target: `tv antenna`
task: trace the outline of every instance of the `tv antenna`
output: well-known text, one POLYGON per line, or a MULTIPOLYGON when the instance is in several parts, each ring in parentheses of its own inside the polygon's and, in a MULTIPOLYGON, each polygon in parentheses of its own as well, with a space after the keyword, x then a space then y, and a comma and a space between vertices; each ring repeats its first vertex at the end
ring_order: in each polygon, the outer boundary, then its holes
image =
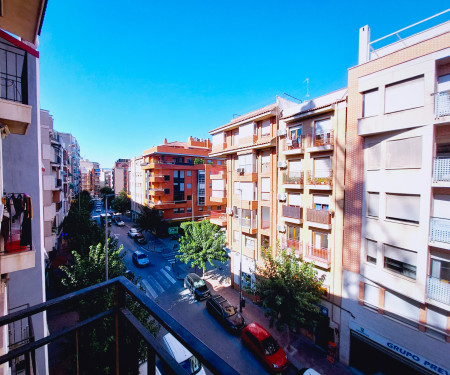
POLYGON ((304 84, 306 81, 307 87, 307 89, 306 96, 304 97, 309 98, 310 94, 309 96, 309 78, 306 78, 305 81, 303 81, 304 84))

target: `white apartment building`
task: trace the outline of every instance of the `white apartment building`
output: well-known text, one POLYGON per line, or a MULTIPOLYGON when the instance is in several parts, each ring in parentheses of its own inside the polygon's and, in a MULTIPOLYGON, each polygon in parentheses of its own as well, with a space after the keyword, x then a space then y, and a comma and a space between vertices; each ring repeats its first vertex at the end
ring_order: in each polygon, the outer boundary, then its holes
POLYGON ((144 204, 143 200, 144 184, 144 175, 142 171, 141 165, 144 161, 143 156, 138 156, 130 159, 129 177, 129 190, 131 198, 131 210, 132 220, 134 221, 137 217, 141 211, 140 209, 144 204))

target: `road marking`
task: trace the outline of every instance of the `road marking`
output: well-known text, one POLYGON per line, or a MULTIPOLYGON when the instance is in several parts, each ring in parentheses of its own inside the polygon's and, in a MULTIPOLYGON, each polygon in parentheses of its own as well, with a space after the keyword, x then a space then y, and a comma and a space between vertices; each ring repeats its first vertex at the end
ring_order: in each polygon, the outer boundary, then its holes
MULTIPOLYGON (((157 294, 154 290, 146 280, 143 280, 142 282, 144 285, 146 289, 146 292, 150 292, 150 293, 153 297, 154 298, 158 297, 157 296, 157 294)), ((149 294, 147 293, 146 293, 147 295, 149 294)))
POLYGON ((150 275, 148 275, 148 278, 156 288, 157 289, 162 293, 164 292, 164 290, 155 278, 150 275))
POLYGON ((164 269, 161 269, 160 272, 164 274, 167 279, 173 284, 177 281, 171 277, 164 269))
POLYGON ((174 251, 167 253, 163 253, 162 256, 170 263, 175 263, 176 261, 175 255, 178 255, 178 251, 174 251))
POLYGON ((153 275, 158 281, 161 284, 159 285, 163 285, 165 289, 169 288, 171 286, 168 282, 162 275, 157 272, 156 271, 153 275))

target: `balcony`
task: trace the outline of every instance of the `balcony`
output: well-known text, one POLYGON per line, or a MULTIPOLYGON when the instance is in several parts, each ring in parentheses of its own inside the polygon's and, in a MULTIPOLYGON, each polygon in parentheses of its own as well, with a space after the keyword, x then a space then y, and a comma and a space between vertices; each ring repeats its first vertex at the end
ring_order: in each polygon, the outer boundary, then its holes
POLYGON ((302 171, 295 172, 292 171, 288 172, 284 172, 283 175, 283 188, 292 189, 303 189, 304 183, 304 172, 302 171))
POLYGON ((450 158, 435 158, 433 161, 433 178, 432 185, 438 187, 450 187, 450 158))
POLYGON ((223 226, 222 227, 227 225, 227 217, 225 212, 223 211, 211 211, 210 216, 210 222, 219 226, 223 226))
POLYGON ((26 57, 26 52, 19 48, 12 45, 0 42, 0 117, 2 124, 7 125, 10 133, 15 134, 24 135, 26 132, 31 121, 31 111, 32 107, 28 104, 28 83, 26 57))
POLYGON ((149 182, 153 183, 158 182, 163 182, 164 180, 164 175, 160 174, 153 174, 149 176, 149 182))
POLYGON ((430 220, 430 231, 429 246, 440 247, 450 250, 450 219, 438 218, 432 217, 430 220))
POLYGON ((311 153, 331 150, 333 149, 334 141, 333 131, 332 130, 327 132, 316 133, 315 136, 312 141, 311 147, 307 148, 307 151, 311 153))
POLYGON ((266 173, 271 171, 271 163, 263 163, 261 166, 261 171, 262 173, 266 173))
POLYGON ((296 224, 301 224, 302 222, 303 215, 303 211, 302 207, 298 206, 288 205, 283 205, 282 208, 282 215, 284 219, 285 222, 290 222, 296 224))
POLYGON ((54 185, 57 190, 61 188, 62 186, 62 179, 58 178, 56 178, 55 181, 55 185, 54 185))
POLYGON ((332 228, 331 219, 331 212, 330 212, 326 210, 319 210, 307 208, 306 213, 306 219, 308 226, 310 226, 323 229, 330 229, 332 228))
POLYGON ((258 139, 258 135, 257 134, 253 134, 253 135, 243 137, 239 137, 237 144, 240 145, 254 144, 258 139))
POLYGON ((225 166, 221 167, 223 166, 215 167, 215 166, 210 168, 210 179, 213 180, 221 180, 226 178, 226 168, 225 166))
POLYGON ((28 248, 24 250, 19 251, 15 250, 0 252, 0 264, 1 272, 4 274, 23 270, 33 268, 35 267, 35 251, 28 248))
POLYGON ((333 182, 333 170, 317 170, 313 172, 308 170, 307 180, 307 184, 310 189, 321 190, 331 190, 333 182))
POLYGON ((446 90, 448 91, 438 92, 434 94, 435 112, 435 116, 438 118, 446 116, 450 116, 450 90, 446 90))
POLYGON ((288 238, 285 237, 283 240, 282 244, 283 248, 288 249, 293 249, 295 253, 295 254, 298 258, 302 257, 303 253, 303 245, 301 241, 299 240, 288 238))
POLYGON ((327 248, 317 248, 313 245, 308 244, 306 247, 306 252, 304 255, 304 259, 307 261, 311 261, 315 263, 317 265, 324 268, 330 268, 331 262, 331 249, 327 248))
POLYGON ((57 145, 60 146, 61 144, 61 138, 59 134, 53 133, 52 133, 50 137, 51 142, 53 145, 57 145))
POLYGON ((450 306, 450 283, 447 281, 443 281, 437 278, 429 276, 427 280, 427 298, 443 303, 450 306))
POLYGON ((221 190, 212 190, 211 192, 210 201, 219 203, 224 204, 227 202, 226 191, 225 189, 221 190))
POLYGON ((164 194, 164 189, 160 188, 151 188, 153 189, 149 189, 149 195, 152 196, 163 196, 164 194))
POLYGON ((228 147, 227 142, 225 142, 215 145, 213 143, 211 152, 214 153, 224 151, 228 147))
POLYGON ((49 162, 54 166, 60 166, 61 162, 61 157, 58 155, 54 155, 54 159, 49 162))
POLYGON ((285 147, 283 151, 284 156, 285 155, 293 155, 300 154, 304 153, 304 150, 305 136, 300 136, 299 138, 295 139, 291 139, 287 138, 285 142, 285 147))
POLYGON ((240 218, 234 218, 233 221, 234 230, 239 230, 237 229, 241 227, 242 224, 242 231, 245 233, 249 234, 253 234, 257 233, 257 222, 256 218, 251 219, 249 218, 244 218, 238 219, 240 218))
POLYGON ((244 172, 241 173, 237 171, 237 170, 233 172, 233 180, 237 181, 250 182, 256 182, 258 179, 258 175, 256 167, 256 164, 250 164, 252 165, 247 165, 243 167, 239 167, 236 169, 244 169, 244 172))
MULTIPOLYGON (((0 326, 19 326, 22 321, 30 320, 34 315, 44 312, 48 314, 66 310, 70 307, 76 314, 80 304, 80 300, 95 307, 95 302, 99 297, 114 293, 110 305, 104 310, 93 308, 91 314, 84 319, 73 323, 67 321, 64 329, 41 336, 35 335, 32 339, 16 344, 14 349, 0 357, 0 364, 25 358, 29 366, 25 373, 33 373, 31 369, 36 350, 47 345, 60 345, 62 339, 71 344, 66 346, 67 350, 71 350, 70 356, 77 359, 77 369, 81 373, 88 373, 92 365, 78 355, 80 349, 89 345, 87 333, 94 327, 103 326, 110 337, 109 346, 111 355, 105 358, 99 358, 99 365, 110 368, 110 374, 139 374, 139 346, 143 345, 148 374, 155 373, 155 362, 160 360, 165 373, 178 374, 186 374, 185 368, 179 365, 164 347, 161 339, 154 337, 132 312, 139 310, 141 315, 145 316, 144 320, 154 320, 160 325, 163 332, 169 332, 193 354, 206 369, 208 373, 237 375, 236 371, 200 340, 188 331, 154 301, 124 277, 119 277, 109 281, 98 284, 7 315, 0 318, 0 326)), ((53 363, 52 358, 48 362, 53 363)))

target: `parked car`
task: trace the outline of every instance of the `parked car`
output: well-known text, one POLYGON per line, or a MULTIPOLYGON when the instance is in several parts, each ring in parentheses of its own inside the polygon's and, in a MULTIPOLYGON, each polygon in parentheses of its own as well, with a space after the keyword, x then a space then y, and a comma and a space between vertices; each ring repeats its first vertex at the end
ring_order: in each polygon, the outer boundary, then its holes
POLYGON ((231 331, 232 333, 239 334, 245 326, 245 321, 241 314, 238 311, 237 307, 233 306, 230 302, 220 295, 213 295, 208 299, 206 303, 206 307, 207 311, 227 329, 231 331))
POLYGON ((287 369, 289 363, 286 354, 273 337, 262 327, 254 322, 246 326, 241 333, 241 338, 244 345, 259 359, 268 367, 271 372, 281 372, 287 369))
POLYGON ((115 220, 115 224, 120 227, 125 226, 125 224, 121 219, 117 218, 115 220))
POLYGON ((311 368, 302 368, 298 373, 297 375, 321 375, 320 373, 311 368))
POLYGON ((135 228, 130 228, 129 232, 128 230, 128 235, 130 238, 134 238, 137 234, 139 234, 138 230, 135 228))
POLYGON ((143 252, 139 251, 135 251, 133 254, 132 259, 134 264, 139 267, 144 267, 150 264, 150 262, 147 256, 143 252))
POLYGON ((193 374, 206 375, 202 365, 196 357, 188 350, 172 335, 172 334, 168 333, 163 337, 163 341, 169 353, 184 369, 188 374, 193 374))
POLYGON ((139 244, 146 244, 147 242, 146 238, 140 233, 138 233, 138 234, 134 236, 134 241, 139 244))
POLYGON ((191 294, 198 300, 205 299, 210 297, 210 292, 207 286, 204 281, 197 274, 193 273, 190 273, 185 277, 184 282, 184 286, 185 288, 190 290, 191 294))

